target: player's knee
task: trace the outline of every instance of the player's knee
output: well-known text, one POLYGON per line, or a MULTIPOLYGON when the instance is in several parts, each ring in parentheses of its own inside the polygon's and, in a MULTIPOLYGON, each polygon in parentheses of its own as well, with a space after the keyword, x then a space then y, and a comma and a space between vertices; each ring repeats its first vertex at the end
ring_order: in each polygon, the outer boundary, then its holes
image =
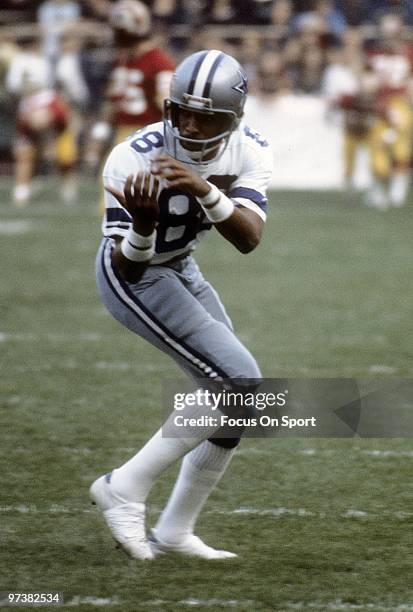
POLYGON ((246 378, 252 378, 254 379, 261 378, 262 375, 257 363, 251 354, 245 349, 241 354, 239 352, 236 356, 232 361, 230 365, 230 371, 231 369, 230 377, 239 379, 246 378))

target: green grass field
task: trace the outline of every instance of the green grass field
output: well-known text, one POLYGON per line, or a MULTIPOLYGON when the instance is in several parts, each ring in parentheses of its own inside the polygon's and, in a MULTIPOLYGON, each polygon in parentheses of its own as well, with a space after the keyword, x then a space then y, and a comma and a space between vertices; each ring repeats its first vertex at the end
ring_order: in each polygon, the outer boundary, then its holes
MULTIPOLYGON (((413 445, 410 439, 245 439, 227 474, 210 499, 199 521, 198 534, 210 543, 236 551, 240 558, 228 562, 205 562, 170 556, 147 565, 130 560, 115 549, 109 534, 88 499, 88 487, 95 477, 125 461, 160 425, 161 382, 181 374, 174 363, 118 325, 99 302, 94 283, 94 259, 100 236, 96 186, 84 184, 79 202, 70 207, 60 203, 53 183, 24 211, 15 211, 9 203, 10 183, 0 184, 1 314, 0 334, 1 414, 0 591, 31 592, 64 591, 66 603, 62 609, 91 610, 111 608, 122 611, 231 610, 243 611, 308 610, 413 611, 412 570, 412 489, 413 445)), ((364 208, 357 201, 349 207, 338 193, 282 193, 273 193, 265 238, 257 253, 241 257, 219 235, 211 235, 199 248, 197 258, 206 276, 219 291, 240 337, 255 355, 266 377, 412 377, 413 369, 411 335, 413 206, 382 213, 364 208)), ((159 482, 149 497, 148 521, 152 526, 167 497, 176 473, 175 469, 159 482)))

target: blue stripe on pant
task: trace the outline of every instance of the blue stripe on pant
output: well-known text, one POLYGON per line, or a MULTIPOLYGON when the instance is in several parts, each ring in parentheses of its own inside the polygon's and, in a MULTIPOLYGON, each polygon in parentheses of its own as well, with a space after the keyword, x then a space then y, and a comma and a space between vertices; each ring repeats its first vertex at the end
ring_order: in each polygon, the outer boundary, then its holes
POLYGON ((152 344, 175 359, 182 369, 195 378, 262 378, 256 361, 234 334, 231 323, 217 294, 210 284, 206 282, 192 256, 171 265, 158 265, 148 267, 141 281, 135 284, 126 283, 119 277, 111 262, 111 239, 104 239, 98 253, 96 264, 98 288, 103 302, 114 317, 129 329, 144 338, 152 344))

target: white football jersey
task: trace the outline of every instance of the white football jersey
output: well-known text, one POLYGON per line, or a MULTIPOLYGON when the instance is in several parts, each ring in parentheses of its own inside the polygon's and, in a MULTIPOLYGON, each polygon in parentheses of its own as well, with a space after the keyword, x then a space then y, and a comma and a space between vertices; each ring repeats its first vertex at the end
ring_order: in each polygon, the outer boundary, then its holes
MULTIPOLYGON (((190 165, 198 174, 216 186, 239 205, 253 210, 262 220, 266 219, 267 204, 266 191, 271 177, 273 166, 272 152, 267 142, 257 133, 243 123, 232 135, 226 149, 219 159, 200 165, 190 165)), ((166 262, 173 258, 193 251, 198 241, 212 226, 195 197, 181 190, 168 187, 167 181, 162 180, 158 200, 160 211, 160 217, 156 229, 157 234, 155 255, 151 261, 152 265, 166 262)), ((138 131, 125 141, 114 147, 108 158, 103 171, 104 186, 109 186, 122 193, 127 176, 143 171, 150 171, 151 160, 164 152, 163 123, 159 122, 148 126, 138 131)), ((125 236, 131 223, 130 215, 111 194, 105 191, 105 214, 102 226, 103 234, 108 237, 125 236)))

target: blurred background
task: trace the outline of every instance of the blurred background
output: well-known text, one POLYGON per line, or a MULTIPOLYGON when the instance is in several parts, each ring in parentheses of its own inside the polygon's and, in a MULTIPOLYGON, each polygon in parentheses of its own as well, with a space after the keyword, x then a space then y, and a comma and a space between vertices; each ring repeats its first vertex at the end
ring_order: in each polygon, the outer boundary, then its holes
MULTIPOLYGON (((248 72, 250 96, 246 112, 247 122, 272 142, 275 156, 275 169, 272 188, 293 189, 344 189, 350 200, 354 191, 363 190, 365 204, 382 209, 406 204, 410 176, 412 138, 413 2, 408 0, 148 0, 149 26, 144 36, 165 53, 175 65, 186 55, 204 48, 218 48, 235 56, 248 72)), ((66 201, 75 200, 79 176, 97 176, 105 153, 113 142, 116 117, 107 120, 107 102, 112 94, 114 69, 125 46, 116 35, 118 24, 113 16, 115 3, 108 0, 2 0, 0 13, 0 177, 15 176, 13 199, 16 206, 26 206, 32 195, 31 179, 59 172, 64 182, 61 194, 66 201), (41 111, 34 113, 33 94, 42 92, 35 100, 54 107, 55 119, 44 120, 41 111), (51 104, 51 90, 58 96, 51 104)), ((123 81, 129 100, 142 94, 141 86, 123 81)))

